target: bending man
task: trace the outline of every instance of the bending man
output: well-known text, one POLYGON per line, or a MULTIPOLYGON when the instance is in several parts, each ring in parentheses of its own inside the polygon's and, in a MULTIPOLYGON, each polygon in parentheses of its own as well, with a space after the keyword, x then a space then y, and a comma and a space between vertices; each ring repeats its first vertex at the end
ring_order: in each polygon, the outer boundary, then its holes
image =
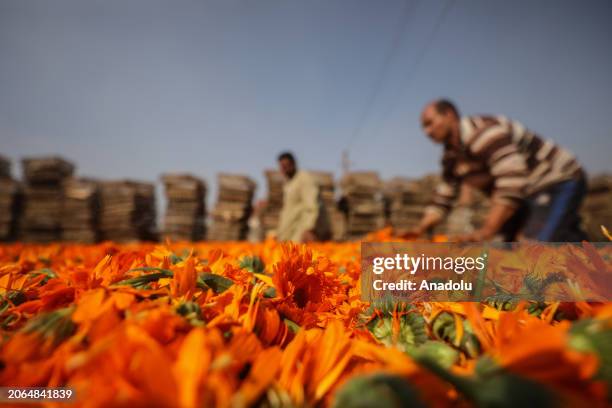
POLYGON ((578 211, 586 190, 585 175, 580 165, 571 153, 548 140, 544 140, 526 128, 520 123, 501 116, 473 116, 461 117, 456 107, 448 100, 438 100, 427 105, 421 115, 422 129, 433 141, 445 145, 442 160, 442 183, 437 187, 432 204, 426 209, 424 217, 414 232, 418 235, 423 233, 444 219, 456 198, 461 184, 466 183, 487 193, 492 199, 491 208, 483 226, 475 232, 457 237, 459 241, 478 241, 489 240, 500 233, 506 241, 515 241, 519 233, 528 238, 543 241, 576 242, 587 238, 581 229, 578 211))

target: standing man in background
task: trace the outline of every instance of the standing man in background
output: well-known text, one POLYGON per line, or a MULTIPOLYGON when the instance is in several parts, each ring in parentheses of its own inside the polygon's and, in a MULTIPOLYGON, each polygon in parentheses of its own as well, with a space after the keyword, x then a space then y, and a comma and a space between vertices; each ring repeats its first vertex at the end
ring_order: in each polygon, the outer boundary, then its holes
POLYGON ((501 116, 475 116, 461 117, 455 105, 447 100, 438 100, 428 104, 422 112, 421 119, 423 130, 434 142, 445 145, 442 160, 442 183, 437 187, 432 204, 427 208, 421 221, 413 233, 420 235, 442 221, 448 213, 457 197, 460 185, 464 183, 483 191, 491 197, 491 208, 484 224, 479 230, 457 237, 457 241, 470 242, 487 241, 499 234, 507 241, 515 241, 518 235, 541 241, 576 242, 588 239, 580 226, 579 208, 586 191, 585 175, 580 165, 571 153, 550 141, 542 139, 519 123, 501 116))
POLYGON ((329 239, 330 231, 329 225, 324 208, 320 200, 319 188, 314 179, 309 173, 298 169, 294 155, 289 152, 283 152, 278 157, 279 168, 286 180, 283 190, 283 205, 280 215, 279 225, 277 231, 277 240, 282 241, 311 242, 312 241, 329 239))

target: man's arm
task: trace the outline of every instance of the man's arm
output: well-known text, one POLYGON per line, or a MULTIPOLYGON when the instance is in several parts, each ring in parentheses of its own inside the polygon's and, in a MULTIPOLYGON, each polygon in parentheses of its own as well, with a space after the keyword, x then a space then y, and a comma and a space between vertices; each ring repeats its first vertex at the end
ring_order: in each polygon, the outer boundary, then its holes
POLYGON ((319 213, 319 190, 318 186, 311 176, 309 175, 303 179, 301 188, 302 202, 302 209, 303 213, 301 218, 302 228, 304 231, 302 238, 304 242, 312 241, 316 239, 315 232, 314 232, 319 213))
POLYGON ((492 239, 502 227, 507 220, 515 213, 516 207, 507 204, 503 202, 495 202, 492 206, 488 214, 483 227, 473 233, 462 235, 455 237, 455 240, 459 242, 475 242, 486 241, 492 239))
POLYGON ((422 235, 440 223, 444 218, 441 212, 435 211, 426 211, 421 220, 419 224, 414 230, 410 231, 407 235, 414 235, 418 236, 422 235))
POLYGON ((404 236, 408 238, 421 236, 444 220, 451 208, 458 195, 460 184, 457 180, 445 180, 437 186, 435 190, 433 199, 431 204, 427 206, 423 215, 418 225, 404 236))

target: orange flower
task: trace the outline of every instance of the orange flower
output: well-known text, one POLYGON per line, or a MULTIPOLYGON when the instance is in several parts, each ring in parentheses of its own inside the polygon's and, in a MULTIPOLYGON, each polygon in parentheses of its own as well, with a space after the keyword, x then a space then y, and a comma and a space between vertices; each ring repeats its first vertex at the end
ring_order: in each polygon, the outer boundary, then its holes
POLYGON ((195 267, 195 259, 190 255, 186 260, 182 262, 173 269, 174 275, 171 284, 171 295, 174 297, 182 297, 187 299, 191 299, 195 293, 196 287, 197 273, 195 267))
MULTIPOLYGON (((461 390, 446 382, 479 380, 476 371, 484 359, 494 361, 493 367, 543 384, 554 390, 569 405, 605 405, 605 387, 596 377, 609 369, 603 344, 612 328, 611 303, 549 303, 540 308, 538 317, 529 314, 525 303, 507 313, 479 303, 415 303, 409 312, 419 314, 421 340, 401 351, 393 340, 385 345, 377 341, 364 324, 364 314, 371 305, 361 300, 360 242, 338 243, 285 244, 271 240, 258 244, 233 242, 169 243, 158 245, 147 243, 83 245, 62 244, 40 245, 13 244, 0 246, 0 384, 19 386, 70 386, 76 390, 79 406, 98 407, 121 406, 218 406, 285 405, 330 406, 338 389, 353 377, 373 373, 387 373, 417 389, 420 398, 431 406, 461 406, 466 402, 461 390), (423 362, 423 358, 436 358, 435 351, 451 349, 453 359, 445 359, 448 377, 423 362), (198 273, 231 279, 207 287, 198 283, 198 273), (256 275, 245 265, 244 256, 261 258, 256 275), (466 340, 477 345, 464 351, 466 340), (591 338, 590 327, 602 330, 591 338), (579 321, 559 320, 561 315, 579 321)), ((586 250, 591 255, 567 255, 574 267, 588 273, 601 268, 606 259, 586 250)), ((543 259, 538 265, 543 272, 558 261, 542 248, 536 248, 543 259)), ((393 308, 390 331, 396 338, 402 312, 393 308)), ((390 231, 378 231, 374 239, 395 240, 390 231)), ((507 268, 520 267, 521 258, 510 263, 507 268)), ((601 282, 602 274, 592 282, 601 282)))
POLYGON ((272 347, 261 351, 255 357, 248 375, 233 396, 231 404, 233 406, 240 407, 251 406, 261 395, 265 390, 273 384, 279 370, 282 353, 280 349, 276 347, 272 347))
POLYGON ((313 327, 321 318, 320 313, 329 311, 336 305, 341 303, 346 297, 343 288, 331 270, 331 263, 325 258, 313 260, 313 252, 304 245, 300 246, 290 243, 281 247, 283 254, 282 260, 273 265, 273 276, 272 280, 276 289, 279 303, 278 310, 292 320, 304 327, 313 327))
POLYGON ((178 355, 173 367, 173 374, 178 385, 178 402, 181 407, 188 408, 199 406, 199 397, 202 393, 202 380, 208 371, 212 358, 211 350, 206 347, 205 338, 205 334, 203 329, 193 329, 184 340, 179 350, 178 355))

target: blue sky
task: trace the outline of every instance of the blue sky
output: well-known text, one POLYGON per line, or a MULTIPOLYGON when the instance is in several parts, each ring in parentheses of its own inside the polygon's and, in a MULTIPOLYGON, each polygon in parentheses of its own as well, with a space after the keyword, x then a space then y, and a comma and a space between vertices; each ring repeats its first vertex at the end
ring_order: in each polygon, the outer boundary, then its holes
POLYGON ((259 183, 259 196, 264 192, 262 169, 274 166, 278 151, 292 149, 303 167, 340 172, 342 151, 350 146, 351 168, 378 170, 385 179, 395 175, 418 176, 438 169, 439 148, 431 144, 419 129, 418 115, 424 103, 442 95, 455 100, 464 113, 501 113, 519 120, 532 129, 573 150, 591 173, 612 171, 612 96, 612 2, 606 1, 320 1, 284 1, 28 0, 0 0, 0 152, 16 161, 24 156, 58 153, 77 162, 79 175, 106 178, 127 177, 155 181, 163 171, 189 171, 206 179, 211 187, 209 202, 213 201, 215 173, 223 171, 250 173, 259 183))

